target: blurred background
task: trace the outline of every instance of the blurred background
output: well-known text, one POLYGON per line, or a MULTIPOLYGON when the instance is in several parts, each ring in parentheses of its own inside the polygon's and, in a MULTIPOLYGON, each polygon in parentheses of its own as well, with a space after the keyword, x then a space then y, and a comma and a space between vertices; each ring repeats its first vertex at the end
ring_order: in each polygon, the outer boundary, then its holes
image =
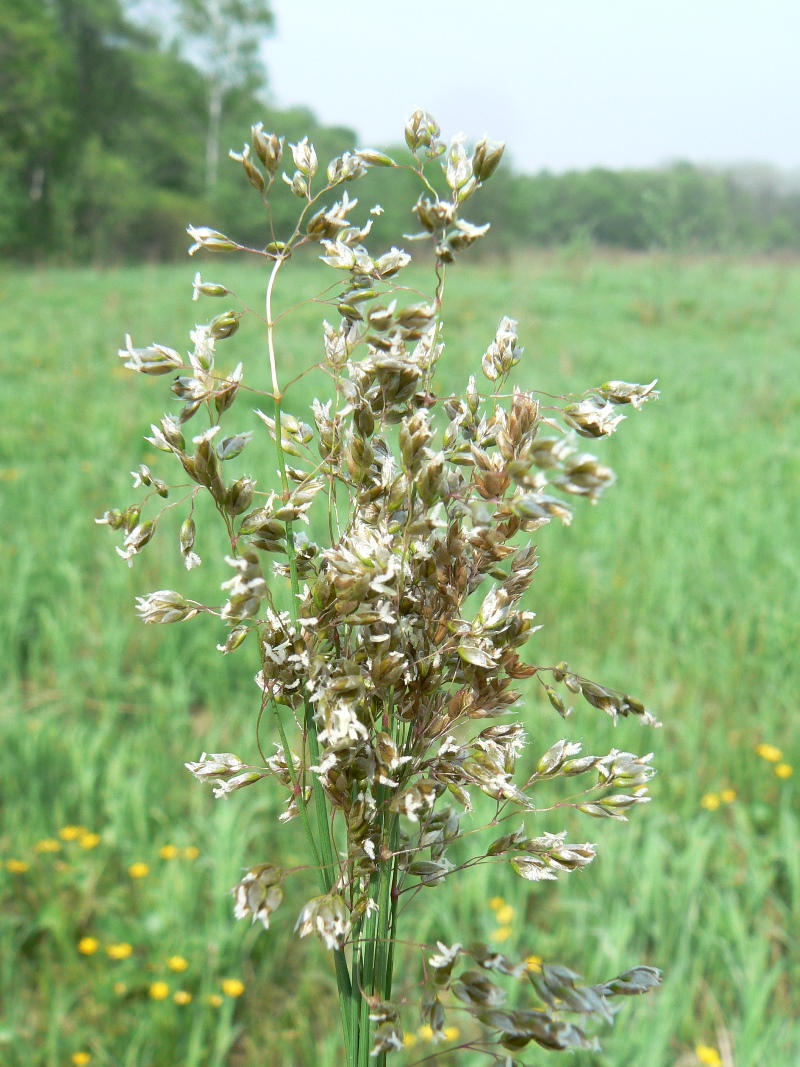
MULTIPOLYGON (((642 697, 665 724, 655 734, 580 707, 565 725, 531 688, 523 712, 535 755, 565 735, 591 750, 655 751, 654 802, 624 826, 562 820, 573 839, 598 841, 600 857, 586 874, 536 888, 490 868, 414 902, 405 935, 425 940, 487 940, 510 952, 564 963, 597 982, 639 962, 664 968, 663 990, 624 1008, 599 1055, 577 1054, 580 1067, 794 1067, 800 1060, 797 671, 800 557, 800 119, 799 8, 788 0, 654 4, 622 0, 456 2, 336 5, 310 0, 0 0, 0 282, 5 322, 2 364, 5 432, 0 436, 0 751, 0 1063, 14 1067, 262 1067, 341 1063, 335 984, 326 954, 291 934, 304 890, 289 898, 267 934, 234 924, 228 890, 245 866, 268 860, 288 867, 305 861, 294 825, 278 826, 281 796, 266 783, 218 803, 181 766, 205 749, 255 758, 256 664, 247 651, 222 659, 214 624, 146 629, 134 620, 133 597, 170 586, 215 603, 224 574, 213 537, 200 548, 210 564, 186 576, 172 532, 127 570, 95 516, 135 501, 128 472, 144 462, 169 480, 167 465, 142 438, 170 404, 168 385, 129 374, 115 357, 124 335, 185 349, 191 325, 219 311, 191 303, 191 280, 197 267, 257 307, 263 298, 263 269, 235 259, 185 258, 188 224, 211 226, 258 247, 268 239, 263 209, 227 150, 240 151, 254 121, 294 142, 308 134, 322 162, 358 146, 401 153, 404 120, 417 105, 432 111, 445 133, 507 140, 506 162, 470 205, 470 220, 493 228, 449 276, 441 389, 463 390, 504 313, 518 319, 526 354, 518 379, 523 388, 572 393, 612 378, 660 382, 662 396, 599 448, 620 479, 597 509, 577 508, 573 527, 540 532, 541 566, 528 603, 545 626, 526 649, 532 663, 566 659, 576 671, 642 697)), ((376 243, 403 245, 418 189, 406 174, 375 172, 353 189, 365 207, 380 202, 376 243)), ((282 360, 287 379, 319 359, 321 309, 305 306, 287 320, 282 360)), ((224 352, 256 385, 267 387, 263 334, 249 321, 224 352)), ((331 283, 313 257, 297 257, 277 298, 286 310, 331 283)), ((442 1064, 457 1062, 409 1013, 403 1067, 437 1053, 442 1064)), ((293 223, 297 200, 278 189, 272 213, 278 233, 293 223)), ((309 378, 290 395, 290 411, 303 418, 319 383, 309 378)), ((272 477, 267 441, 247 458, 263 485, 272 477)), ((427 253, 421 252, 413 283, 430 289, 427 253)), ((410 954, 399 984, 416 981, 418 960, 410 954)), ((554 1056, 537 1049, 524 1061, 541 1065, 554 1056)))
MULTIPOLYGON (((663 248, 713 252, 773 253, 800 250, 800 83, 795 56, 800 16, 788 0, 643 6, 632 0, 562 5, 500 1, 491 19, 474 3, 408 1, 384 7, 356 0, 336 11, 320 0, 3 0, 0 78, 0 159, 3 205, 0 246, 4 255, 37 261, 113 263, 166 260, 183 256, 186 219, 208 216, 254 236, 263 224, 259 207, 242 199, 240 173, 224 161, 229 148, 239 149, 254 117, 296 139, 308 133, 323 156, 361 145, 385 146, 402 141, 403 123, 415 106, 428 108, 448 133, 489 134, 508 143, 510 163, 485 204, 494 228, 491 250, 559 246, 575 240, 635 251, 663 248)), ((404 206, 406 189, 385 194, 404 206)))

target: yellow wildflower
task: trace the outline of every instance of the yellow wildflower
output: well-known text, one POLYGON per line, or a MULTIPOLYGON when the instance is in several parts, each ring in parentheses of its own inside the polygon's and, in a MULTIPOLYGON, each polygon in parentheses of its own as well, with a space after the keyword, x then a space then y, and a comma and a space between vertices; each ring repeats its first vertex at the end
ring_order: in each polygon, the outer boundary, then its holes
POLYGON ((170 990, 168 984, 162 981, 156 981, 150 985, 149 992, 151 999, 159 1001, 165 1000, 169 995, 170 990))
POLYGON ((403 1043, 404 1047, 409 1048, 414 1047, 417 1043, 418 1039, 416 1035, 411 1033, 406 1033, 403 1037, 403 1043))
POLYGON ((34 852, 41 854, 56 853, 60 851, 61 847, 60 843, 54 839, 45 839, 38 842, 34 847, 34 852))
POLYGON ((86 850, 94 849, 100 843, 101 839, 99 834, 91 832, 86 832, 81 835, 78 841, 80 847, 86 850))
POLYGON ((68 825, 59 830, 59 837, 66 842, 71 842, 76 840, 86 833, 87 831, 85 827, 74 825, 68 825))
POLYGON ((722 1067, 722 1060, 719 1053, 716 1048, 702 1045, 698 1045, 695 1049, 695 1054, 699 1062, 704 1067, 722 1067))
POLYGON ((780 763, 775 768, 775 775, 782 779, 787 779, 791 777, 793 773, 793 769, 790 764, 780 763))
POLYGON ((176 1004, 180 1006, 188 1005, 192 999, 192 994, 184 990, 179 990, 173 995, 173 999, 176 1004))
POLYGON ((454 1026, 448 1026, 443 1028, 443 1034, 448 1041, 456 1041, 460 1036, 460 1030, 454 1026))
POLYGON ((79 1051, 72 1054, 71 1059, 72 1064, 76 1067, 85 1067, 91 1062, 91 1055, 85 1051, 79 1051))
POLYGON ((723 803, 729 804, 736 800, 737 795, 735 789, 728 788, 721 791, 719 795, 723 803))
POLYGON ((496 911, 496 919, 499 924, 503 926, 509 925, 513 920, 515 913, 514 908, 509 905, 506 905, 496 911))
POLYGON ((185 971, 188 967, 188 963, 185 958, 178 955, 170 957, 167 961, 167 966, 169 970, 177 973, 185 971))
POLYGON ((417 1034, 423 1040, 428 1042, 432 1041, 434 1032, 431 1026, 427 1024, 425 1024, 418 1029, 417 1034))
POLYGON ((82 954, 87 956, 95 954, 100 946, 99 941, 95 938, 87 936, 80 939, 78 943, 78 951, 82 954))
POLYGON ((489 900, 489 905, 493 910, 497 911, 505 906, 505 902, 503 898, 499 896, 495 896, 489 900))
POLYGON ((133 949, 129 943, 121 943, 111 944, 107 946, 106 951, 109 957, 114 960, 123 960, 128 958, 132 955, 133 949))
POLYGON ((223 1002, 223 998, 218 994, 210 994, 207 999, 208 1003, 213 1007, 220 1007, 223 1002))
POLYGON ((137 862, 128 867, 128 873, 131 878, 136 879, 140 879, 146 877, 149 873, 149 866, 143 862, 137 862))
POLYGON ((239 979, 231 978, 227 978, 222 981, 222 990, 225 996, 232 998, 236 998, 242 995, 245 989, 244 985, 239 979))
POLYGON ((542 969, 542 958, 536 955, 529 955, 525 961, 527 970, 534 973, 541 973, 542 969))
POLYGON ((782 757, 782 753, 780 749, 773 745, 766 743, 760 743, 755 750, 757 755, 769 762, 778 763, 782 757))
POLYGON ((119 981, 114 983, 113 990, 115 994, 120 997, 124 996, 127 992, 127 985, 123 982, 119 981))
POLYGON ((718 794, 710 793, 703 796, 700 802, 701 807, 711 812, 718 810, 721 802, 718 794))
POLYGON ((160 849, 159 854, 162 859, 167 860, 174 859, 178 854, 178 850, 176 846, 172 845, 165 845, 160 849))
POLYGON ((495 930, 491 936, 490 940, 497 943, 501 943, 508 940, 511 936, 513 932, 512 927, 505 925, 507 926, 502 926, 495 930))
POLYGON ((193 861, 197 859, 199 855, 199 849, 194 846, 190 846, 184 849, 183 854, 186 859, 193 861))
POLYGON ((6 861, 6 867, 9 872, 13 874, 21 874, 27 872, 31 865, 27 862, 14 859, 10 859, 6 861))

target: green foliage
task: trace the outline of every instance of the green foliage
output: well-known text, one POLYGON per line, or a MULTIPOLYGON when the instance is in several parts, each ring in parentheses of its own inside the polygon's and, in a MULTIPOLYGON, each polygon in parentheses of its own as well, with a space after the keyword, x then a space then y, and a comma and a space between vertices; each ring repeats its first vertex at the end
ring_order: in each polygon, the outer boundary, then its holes
POLYGON ((0 7, 0 169, 4 208, 0 221, 0 247, 15 252, 42 246, 47 235, 47 201, 42 199, 45 168, 63 169, 62 160, 69 150, 69 129, 71 114, 69 102, 72 67, 68 48, 61 36, 55 11, 37 0, 4 0, 0 7))
POLYGON ((785 248, 800 249, 800 192, 780 196, 767 185, 761 193, 747 189, 734 173, 717 172, 688 164, 679 164, 659 170, 615 171, 599 169, 555 175, 544 172, 535 176, 504 174, 504 187, 486 203, 486 216, 509 247, 525 242, 541 246, 566 245, 579 239, 601 246, 638 250, 770 251, 785 248))
MULTIPOLYGON (((177 13, 193 35, 177 41, 133 24, 124 0, 0 0, 0 248, 0 255, 22 260, 114 263, 174 259, 182 254, 184 225, 202 218, 223 231, 235 222, 256 234, 256 206, 240 206, 235 178, 215 160, 230 147, 239 148, 240 130, 259 118, 267 128, 283 128, 291 138, 308 134, 326 157, 355 148, 355 136, 350 130, 324 127, 302 108, 281 112, 264 101, 265 74, 254 51, 255 42, 273 26, 269 5, 260 0, 181 0, 177 13), (230 13, 246 14, 247 33, 237 31, 230 13)), ((492 250, 586 244, 632 249, 800 251, 800 193, 781 191, 777 178, 768 176, 756 186, 737 175, 682 164, 658 170, 524 175, 502 166, 495 176, 493 195, 478 205, 492 225, 492 250)), ((386 211, 384 234, 398 244, 417 224, 406 208, 410 187, 376 176, 377 197, 386 211)))

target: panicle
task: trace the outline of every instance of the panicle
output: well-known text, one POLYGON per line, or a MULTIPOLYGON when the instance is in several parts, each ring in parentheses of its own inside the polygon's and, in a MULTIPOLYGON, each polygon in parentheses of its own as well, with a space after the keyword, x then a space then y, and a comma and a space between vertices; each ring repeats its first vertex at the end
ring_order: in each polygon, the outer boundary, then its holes
MULTIPOLYGON (((566 832, 533 834, 536 790, 568 794, 555 805, 578 815, 624 821, 632 808, 648 802, 653 753, 583 754, 580 743, 551 737, 530 757, 519 681, 537 676, 548 702, 563 719, 573 713, 564 699, 574 693, 613 719, 634 716, 644 725, 659 725, 640 700, 524 653, 540 627, 529 602, 538 563, 531 535, 554 518, 568 525, 587 501, 594 505, 615 482, 613 470, 579 444, 608 437, 632 410, 659 396, 654 386, 614 380, 560 402, 512 386, 523 353, 517 320, 502 317, 481 358, 481 371, 458 394, 444 396, 436 373, 444 348, 444 282, 448 265, 487 234, 490 226, 462 218, 462 206, 501 164, 505 145, 484 135, 469 152, 463 134, 444 141, 435 118, 418 108, 405 125, 408 154, 400 163, 374 148, 346 152, 323 164, 306 136, 289 145, 258 122, 235 159, 268 210, 266 246, 248 250, 216 229, 190 226, 191 252, 240 250, 261 256, 269 269, 265 324, 272 382, 256 414, 255 430, 229 426, 230 410, 251 387, 225 350, 255 315, 227 286, 194 277, 193 299, 231 296, 232 306, 191 330, 187 356, 161 345, 120 350, 126 368, 151 376, 171 375, 169 394, 178 407, 152 426, 147 443, 177 462, 179 485, 160 481, 150 460, 132 473, 140 501, 108 510, 95 521, 121 533, 120 556, 129 564, 151 540, 169 508, 158 499, 182 491, 182 514, 164 517, 188 572, 199 566, 197 525, 209 514, 220 518, 229 572, 222 605, 208 606, 167 588, 136 598, 143 622, 169 624, 211 614, 226 628, 218 650, 227 656, 248 640, 260 705, 255 731, 261 762, 255 767, 231 752, 204 753, 186 768, 221 799, 271 776, 285 792, 279 822, 301 818, 310 838, 320 893, 304 905, 294 927, 301 938, 313 933, 336 955, 338 972, 359 965, 350 987, 369 1009, 371 1057, 405 1048, 399 1007, 390 1001, 390 912, 405 893, 435 887, 480 861, 530 882, 552 881, 590 865, 597 846, 569 841, 566 832), (314 370, 322 386, 305 415, 292 388, 306 370, 280 368, 285 314, 274 314, 273 286, 296 250, 314 244, 333 284, 315 301, 326 307, 314 370), (403 241, 430 241, 437 278, 429 293, 419 290, 406 247, 375 245, 383 211, 350 197, 348 184, 375 168, 403 169, 421 191, 412 209, 420 230, 403 241), (479 793, 490 799, 500 835, 465 861, 464 816, 478 808, 479 793), (298 198, 295 229, 286 234, 271 197, 298 198), (268 759, 260 749, 271 721, 281 735, 268 759), (256 468, 263 447, 276 454, 278 471, 256 468), (290 151, 294 170, 275 182, 290 151), (447 852, 460 841, 458 863, 447 852)), ((453 1040, 458 1030, 445 1024, 454 1000, 509 1057, 532 1041, 546 1049, 594 1049, 582 1018, 611 1019, 613 998, 646 991, 660 980, 649 968, 635 968, 600 986, 587 986, 575 972, 539 960, 535 968, 490 946, 439 943, 422 956, 421 1018, 432 1041, 453 1040), (536 1007, 518 1006, 521 977, 532 987, 536 1007), (516 993, 509 999, 501 980, 514 979, 516 993)), ((232 889, 235 916, 269 928, 282 897, 286 871, 266 862, 247 869, 232 889)), ((515 943, 508 916, 494 940, 515 943)), ((205 558, 216 542, 200 529, 205 558)))

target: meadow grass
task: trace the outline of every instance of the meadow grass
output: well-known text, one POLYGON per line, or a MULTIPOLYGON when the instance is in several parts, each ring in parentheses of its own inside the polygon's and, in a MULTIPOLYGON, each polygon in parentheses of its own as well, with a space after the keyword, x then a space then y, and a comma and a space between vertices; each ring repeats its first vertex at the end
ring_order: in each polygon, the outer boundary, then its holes
MULTIPOLYGON (((624 826, 543 813, 535 826, 600 843, 598 860, 583 874, 535 887, 494 866, 476 868, 452 886, 420 893, 404 915, 400 934, 418 940, 492 940, 505 949, 567 964, 597 981, 639 962, 664 967, 663 990, 624 1008, 599 1055, 577 1054, 579 1067, 692 1067, 697 1045, 717 1050, 724 1067, 794 1067, 800 1060, 798 1015, 800 883, 795 780, 775 771, 800 765, 796 720, 800 557, 800 266, 778 262, 614 258, 575 253, 460 267, 448 279, 447 343, 440 389, 462 389, 504 313, 520 319, 522 387, 563 394, 616 378, 659 381, 664 396, 598 448, 620 477, 598 508, 580 507, 570 529, 547 527, 538 537, 542 562, 528 603, 545 626, 526 647, 527 659, 546 665, 566 658, 573 670, 644 698, 665 724, 657 733, 611 721, 584 704, 564 724, 531 687, 526 695, 531 757, 566 735, 598 754, 611 748, 657 752, 653 803, 624 826), (755 752, 765 742, 781 750, 773 761, 755 752)), ((158 537, 129 572, 93 516, 135 499, 127 472, 154 457, 142 434, 168 406, 166 385, 121 371, 114 353, 128 329, 140 345, 156 340, 183 350, 190 325, 222 307, 191 304, 189 267, 0 273, 7 331, 1 361, 6 429, 0 440, 1 695, 0 1062, 11 1067, 60 1067, 81 1051, 108 1067, 334 1066, 341 1061, 335 985, 328 957, 291 933, 303 897, 292 891, 268 934, 234 923, 227 891, 244 866, 267 860, 289 867, 305 862, 296 823, 278 827, 279 799, 268 782, 218 803, 181 768, 204 748, 254 757, 255 665, 247 649, 224 659, 213 649, 221 634, 201 619, 181 627, 142 627, 133 616, 133 596, 172 586, 216 603, 223 574, 212 564, 185 575, 174 539, 158 537), (111 959, 108 946, 131 944, 128 958, 111 959), (67 825, 87 830, 72 842, 58 836, 67 825), (78 949, 85 937, 98 943, 90 955, 78 949), (167 965, 175 955, 187 961, 183 972, 167 965)), ((320 307, 299 308, 281 353, 284 382, 320 358, 320 307)), ((243 358, 249 384, 268 386, 263 333, 255 321, 219 350, 231 365, 243 358)), ((218 258, 202 270, 258 305, 262 272, 218 258)), ((306 299, 329 280, 308 263, 287 272, 281 307, 306 299)), ((274 465, 265 435, 245 455, 263 487, 274 465)), ((319 384, 311 374, 289 392, 288 410, 301 416, 319 384)), ((422 1035, 396 1062, 409 1064, 434 1051, 422 1035)), ((418 978, 418 954, 407 952, 399 987, 418 978)), ((216 542, 201 533, 200 554, 219 558, 216 542)), ((525 1062, 545 1064, 551 1055, 534 1049, 525 1062)))

